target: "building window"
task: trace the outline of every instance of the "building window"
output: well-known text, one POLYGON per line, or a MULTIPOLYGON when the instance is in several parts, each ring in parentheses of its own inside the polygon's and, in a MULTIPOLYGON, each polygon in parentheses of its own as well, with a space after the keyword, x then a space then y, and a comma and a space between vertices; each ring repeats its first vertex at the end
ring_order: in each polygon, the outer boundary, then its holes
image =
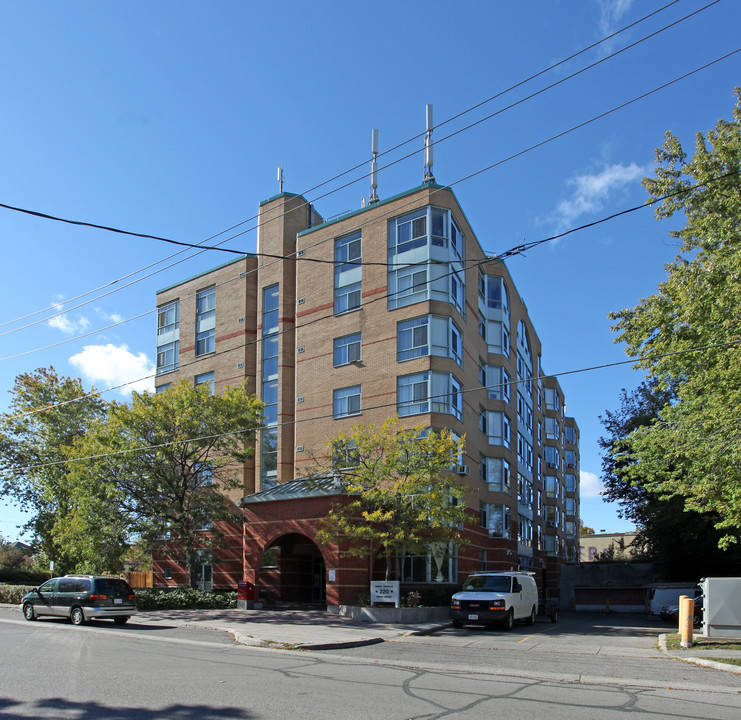
POLYGON ((557 477, 547 475, 544 479, 545 494, 547 498, 557 499, 559 495, 559 481, 557 477))
POLYGON ((564 430, 565 440, 567 443, 575 445, 577 441, 576 436, 576 429, 572 426, 566 426, 564 430))
POLYGON ((554 468, 558 469, 560 461, 559 452, 557 448, 552 446, 545 446, 545 454, 546 466, 549 468, 554 468))
POLYGON ((517 444, 518 462, 526 468, 532 474, 533 460, 533 452, 532 445, 525 436, 518 432, 517 444))
POLYGON ((518 524, 518 543, 527 547, 531 547, 533 543, 533 526, 531 521, 527 518, 520 517, 518 524))
POLYGON ((449 210, 428 206, 392 219, 388 223, 388 255, 389 265, 388 288, 389 292, 388 307, 392 309, 431 299, 453 303, 462 315, 464 290, 462 261, 464 245, 463 235, 449 210))
POLYGON ((545 424, 546 438, 553 440, 559 440, 560 436, 560 430, 559 423, 557 418, 549 417, 545 417, 545 424))
POLYGON ((480 502, 480 526, 487 529, 490 535, 494 537, 505 538, 510 538, 511 514, 510 508, 504 504, 496 504, 480 502))
POLYGON ((544 390, 546 407, 547 410, 560 410, 560 400, 557 392, 554 388, 550 388, 546 387, 544 390))
POLYGON ((174 371, 178 369, 178 364, 179 342, 176 341, 157 347, 157 374, 162 374, 174 371))
POLYGON ((332 445, 332 461, 333 469, 338 470, 345 470, 359 466, 360 459, 357 448, 353 443, 346 441, 335 441, 332 445))
POLYGON ((453 415, 458 419, 462 419, 462 386, 456 378, 448 373, 443 373, 427 371, 406 376, 402 376, 397 379, 397 409, 400 416, 405 416, 428 412, 445 413, 453 415))
POLYGON ((194 382, 194 386, 197 387, 201 385, 207 385, 209 389, 209 393, 213 395, 215 391, 214 375, 213 371, 201 374, 195 376, 194 382))
POLYGON ((335 367, 355 362, 359 362, 361 358, 361 333, 354 333, 354 334, 334 339, 333 356, 333 363, 335 367))
POLYGON ((565 450, 565 456, 566 466, 569 468, 576 468, 576 455, 575 451, 571 450, 565 450))
POLYGON ((488 399, 501 400, 510 403, 510 376, 504 367, 495 365, 484 365, 481 370, 480 379, 483 385, 487 389, 488 399))
POLYGON ((172 383, 167 383, 156 387, 156 394, 160 394, 165 392, 166 390, 170 388, 171 384, 172 383))
POLYGON ((509 303, 509 296, 505 281, 502 277, 481 274, 479 277, 479 295, 485 308, 495 310, 502 310, 508 317, 510 312, 509 303))
POLYGON ((261 369, 262 373, 261 390, 261 398, 264 404, 264 427, 261 431, 260 448, 260 469, 261 489, 265 490, 275 485, 277 478, 278 410, 279 332, 279 285, 275 284, 262 289, 262 350, 261 369))
POLYGON ((489 444, 510 447, 511 437, 511 424, 509 418, 504 412, 492 411, 484 411, 482 414, 484 418, 481 426, 487 435, 489 444))
POLYGON ((480 477, 483 482, 487 484, 489 492, 503 492, 509 494, 511 493, 510 475, 510 465, 504 458, 490 458, 482 457, 480 465, 480 477))
POLYGON ((450 545, 446 545, 442 548, 436 548, 426 554, 397 556, 396 560, 397 566, 397 577, 403 582, 412 583, 453 582, 457 581, 457 557, 455 548, 450 545))
POLYGON ((333 391, 333 414, 334 418, 338 418, 360 414, 361 410, 361 385, 356 385, 350 387, 339 389, 333 391))
POLYGON ((397 328, 397 360, 401 362, 411 359, 431 355, 446 357, 450 357, 462 366, 462 348, 463 342, 461 332, 455 323, 450 318, 432 315, 428 315, 399 322, 397 328))
POLYGON ((572 516, 576 515, 576 499, 572 497, 567 497, 564 502, 565 502, 565 514, 568 516, 572 516))
POLYGON ((167 335, 179 331, 179 301, 174 301, 158 308, 158 336, 167 335))
POLYGON ((565 478, 566 492, 574 493, 577 490, 576 475, 572 473, 566 473, 565 478))
POLYGON ((361 288, 362 268, 360 264, 361 258, 361 233, 360 232, 341 238, 335 239, 334 296, 334 314, 340 314, 352 311, 360 307, 361 303, 361 288))
POLYGON ((196 342, 195 355, 199 356, 210 353, 215 352, 215 285, 197 292, 196 298, 196 342))

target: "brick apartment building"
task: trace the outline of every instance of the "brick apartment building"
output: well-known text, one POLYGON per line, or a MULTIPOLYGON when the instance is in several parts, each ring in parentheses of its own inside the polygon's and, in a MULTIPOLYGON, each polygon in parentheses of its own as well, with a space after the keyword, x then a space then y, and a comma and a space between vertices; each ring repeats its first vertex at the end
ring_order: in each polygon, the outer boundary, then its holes
MULTIPOLYGON (((252 460, 243 466, 244 490, 230 497, 245 521, 225 528, 228 547, 205 552, 199 578, 204 587, 225 588, 244 578, 283 600, 325 601, 331 605, 351 603, 369 586, 369 560, 350 557, 339 546, 319 547, 314 540, 318 520, 338 496, 337 486, 330 476, 322 483, 301 481, 328 458, 328 442, 339 432, 360 423, 379 423, 395 413, 410 424, 449 429, 466 438, 465 454, 456 470, 470 486, 468 544, 457 550, 406 559, 399 570, 405 583, 459 583, 470 571, 520 569, 534 571, 542 593, 556 595, 561 564, 579 560, 578 427, 564 412, 564 396, 556 379, 543 376, 540 341, 504 263, 487 259, 451 189, 429 182, 326 223, 303 197, 284 192, 260 204, 257 251, 159 291, 157 392, 182 378, 209 384, 215 392, 248 378, 250 388, 265 402, 265 423, 252 460)), ((180 568, 164 560, 155 563, 155 585, 178 584, 184 579, 180 568)))

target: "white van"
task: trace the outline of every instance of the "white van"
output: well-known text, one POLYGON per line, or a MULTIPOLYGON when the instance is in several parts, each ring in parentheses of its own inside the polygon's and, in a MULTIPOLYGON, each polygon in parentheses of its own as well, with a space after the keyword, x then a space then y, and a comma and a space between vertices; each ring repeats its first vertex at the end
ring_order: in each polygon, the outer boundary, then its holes
POLYGON ((451 596, 450 615, 453 627, 461 628, 466 624, 501 624, 504 629, 510 630, 515 620, 523 619, 530 625, 534 624, 538 606, 538 596, 537 587, 532 573, 513 572, 483 573, 472 574, 465 582, 461 591, 451 596))

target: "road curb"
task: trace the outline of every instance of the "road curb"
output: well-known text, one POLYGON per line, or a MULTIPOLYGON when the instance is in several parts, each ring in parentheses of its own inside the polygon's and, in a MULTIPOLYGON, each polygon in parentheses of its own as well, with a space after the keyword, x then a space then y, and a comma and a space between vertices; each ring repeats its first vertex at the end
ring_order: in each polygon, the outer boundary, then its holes
POLYGON ((741 674, 741 666, 737 666, 704 658, 692 657, 685 657, 676 655, 667 649, 666 644, 666 633, 659 634, 659 650, 671 658, 688 663, 737 674, 741 674))

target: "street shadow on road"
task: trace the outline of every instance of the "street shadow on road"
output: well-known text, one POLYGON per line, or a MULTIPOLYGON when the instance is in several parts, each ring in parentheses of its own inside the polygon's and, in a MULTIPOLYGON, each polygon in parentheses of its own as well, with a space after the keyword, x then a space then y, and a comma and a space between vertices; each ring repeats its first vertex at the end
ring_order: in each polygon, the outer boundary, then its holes
POLYGON ((4 720, 28 720, 41 717, 62 717, 74 720, 110 720, 114 718, 124 718, 132 720, 248 720, 258 716, 242 708, 230 706, 214 707, 200 704, 196 705, 173 704, 157 709, 133 706, 109 705, 93 702, 79 702, 65 698, 51 698, 29 702, 25 702, 5 697, 0 697, 0 713, 4 720))

